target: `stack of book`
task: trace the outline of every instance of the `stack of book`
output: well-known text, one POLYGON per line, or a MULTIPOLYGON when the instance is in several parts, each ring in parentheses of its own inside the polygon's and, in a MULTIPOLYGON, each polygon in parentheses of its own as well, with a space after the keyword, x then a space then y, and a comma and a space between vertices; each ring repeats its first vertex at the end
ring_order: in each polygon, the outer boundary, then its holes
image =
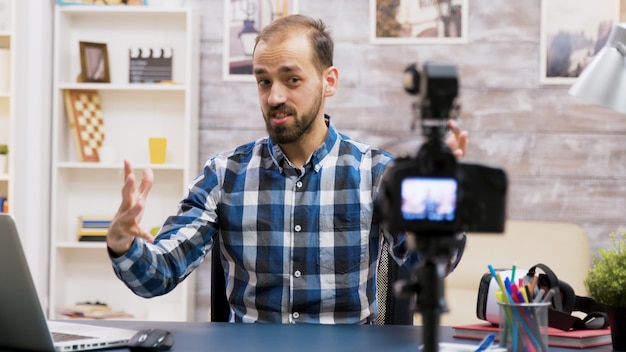
MULTIPOLYGON (((601 329, 577 330, 564 331, 550 327, 548 329, 548 345, 554 347, 560 347, 577 348, 579 349, 605 345, 610 345, 612 341, 609 328, 601 329)), ((491 333, 499 333, 499 329, 497 325, 493 325, 489 323, 477 323, 475 324, 461 325, 453 326, 454 332, 453 337, 458 338, 463 338, 481 340, 487 335, 491 333)))
POLYGON ((106 241, 106 236, 111 220, 110 218, 100 217, 91 217, 79 216, 78 235, 78 241, 106 241))

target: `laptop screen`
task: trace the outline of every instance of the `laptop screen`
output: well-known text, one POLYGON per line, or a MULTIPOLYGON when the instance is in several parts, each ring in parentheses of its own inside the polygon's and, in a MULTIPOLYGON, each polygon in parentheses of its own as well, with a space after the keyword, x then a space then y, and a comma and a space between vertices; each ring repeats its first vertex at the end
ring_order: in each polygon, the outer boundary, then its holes
POLYGON ((9 214, 0 214, 0 269, 0 282, 7 284, 0 285, 0 333, 0 346, 32 350, 53 350, 53 345, 47 325, 47 322, 34 285, 18 234, 14 220, 9 214))

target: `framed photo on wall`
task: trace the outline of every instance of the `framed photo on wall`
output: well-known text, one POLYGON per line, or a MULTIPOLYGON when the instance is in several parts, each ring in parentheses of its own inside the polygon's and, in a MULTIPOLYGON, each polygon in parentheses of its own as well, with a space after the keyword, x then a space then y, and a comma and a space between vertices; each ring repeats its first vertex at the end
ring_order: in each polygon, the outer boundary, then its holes
POLYGON ((103 82, 107 83, 110 82, 109 64, 107 47, 107 43, 98 43, 79 41, 81 64, 81 82, 103 82))
POLYGON ((468 33, 468 0, 370 0, 370 41, 374 44, 460 44, 467 43, 468 33))
POLYGON ((262 28, 276 19, 291 14, 298 13, 298 0, 224 0, 225 16, 223 67, 223 80, 228 81, 253 81, 252 68, 252 54, 256 37, 262 28))
POLYGON ((613 26, 619 20, 620 8, 620 0, 598 0, 594 1, 582 0, 542 0, 541 7, 540 54, 540 84, 573 84, 576 79, 582 71, 592 60, 606 42, 613 26))

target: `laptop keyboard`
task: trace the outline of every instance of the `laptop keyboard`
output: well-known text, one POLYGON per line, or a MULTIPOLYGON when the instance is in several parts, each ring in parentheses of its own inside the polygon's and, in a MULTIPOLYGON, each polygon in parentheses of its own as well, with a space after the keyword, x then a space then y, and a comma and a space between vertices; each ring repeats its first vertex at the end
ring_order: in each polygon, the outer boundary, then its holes
POLYGON ((57 332, 52 332, 53 341, 56 342, 74 341, 75 340, 86 339, 93 338, 93 337, 74 334, 61 333, 57 332))

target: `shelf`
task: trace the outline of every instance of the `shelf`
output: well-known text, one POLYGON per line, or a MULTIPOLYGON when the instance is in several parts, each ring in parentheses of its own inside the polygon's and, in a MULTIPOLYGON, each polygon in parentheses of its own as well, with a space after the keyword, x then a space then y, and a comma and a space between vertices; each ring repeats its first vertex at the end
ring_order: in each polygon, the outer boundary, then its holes
MULTIPOLYGON (((18 105, 15 98, 15 79, 18 66, 16 62, 15 35, 17 32, 14 25, 17 17, 17 11, 16 9, 18 0, 10 0, 4 2, 0 20, 2 28, 0 31, 0 47, 2 51, 0 58, 0 144, 4 144, 8 145, 9 153, 8 158, 2 158, 0 168, 0 197, 6 198, 9 204, 19 198, 15 196, 16 184, 16 176, 14 162, 16 157, 21 155, 17 147, 16 138, 16 116, 15 107, 18 105)), ((0 214, 2 211, 2 203, 0 203, 0 214)))
MULTIPOLYGON (((187 9, 169 9, 127 6, 123 7, 79 6, 57 7, 55 28, 65 33, 63 40, 58 42, 56 81, 61 84, 73 84, 80 73, 79 41, 85 41, 107 44, 110 72, 110 81, 113 85, 128 86, 129 76, 129 48, 146 47, 168 48, 173 51, 172 81, 184 84, 189 80, 197 80, 190 75, 191 66, 187 65, 191 60, 189 48, 192 40, 199 42, 198 34, 189 37, 192 13, 187 9), (116 26, 110 26, 113 21, 116 26)), ((90 84, 90 86, 98 86, 101 84, 90 84)))
POLYGON ((184 91, 187 87, 182 84, 171 84, 167 83, 157 84, 121 84, 99 83, 60 83, 58 86, 59 89, 69 89, 92 90, 110 90, 133 91, 184 91))
MULTIPOLYGON (((88 170, 92 169, 111 170, 123 170, 123 165, 121 160, 117 163, 113 164, 96 163, 78 162, 61 162, 56 165, 60 169, 81 169, 88 170)), ((140 163, 132 165, 134 169, 139 170, 145 168, 150 168, 154 170, 169 170, 182 171, 186 169, 185 165, 181 164, 151 164, 140 163)))
POLYGON ((179 201, 186 195, 189 182, 196 176, 198 147, 199 23, 191 9, 152 8, 143 6, 113 6, 57 5, 55 9, 52 126, 50 257, 49 317, 58 317, 59 308, 81 301, 100 301, 108 303, 113 309, 126 311, 143 320, 194 320, 194 275, 190 276, 173 291, 163 296, 147 300, 134 295, 113 273, 104 242, 78 242, 79 216, 113 217, 121 202, 121 190, 124 183, 123 160, 129 160, 139 183, 146 167, 154 170, 154 181, 139 225, 146 230, 161 226, 167 217, 176 213, 179 201), (105 144, 110 153, 101 153, 101 162, 82 162, 77 155, 73 132, 65 111, 64 90, 95 90, 99 93, 105 144), (145 46, 173 48, 172 78, 175 83, 129 84, 129 48, 145 46), (79 41, 107 43, 111 83, 88 83, 76 82, 80 69, 79 41), (148 140, 152 137, 167 137, 166 163, 150 164, 148 140))
POLYGON ((66 13, 74 13, 83 15, 92 14, 99 16, 109 14, 133 16, 140 15, 148 15, 153 16, 156 14, 164 14, 170 17, 176 15, 184 16, 188 14, 188 8, 176 8, 168 7, 170 8, 143 6, 117 6, 95 5, 65 5, 59 7, 59 11, 66 13))
MULTIPOLYGON (((166 295, 148 300, 133 294, 115 275, 111 269, 108 255, 105 249, 97 250, 90 248, 81 248, 81 250, 61 250, 56 265, 66 276, 54 285, 51 294, 55 299, 55 304, 60 308, 73 305, 78 302, 92 301, 98 301, 106 303, 115 310, 122 310, 133 315, 135 319, 149 320, 184 321, 189 319, 181 302, 186 302, 186 297, 189 293, 189 285, 181 285, 166 295)), ((53 312, 50 317, 58 319, 63 317, 57 312, 53 312)))
POLYGON ((106 242, 89 242, 70 241, 66 242, 58 242, 55 244, 55 248, 65 250, 96 250, 101 251, 106 249, 106 242))
MULTIPOLYGON (((119 167, 123 165, 121 160, 128 160, 134 165, 142 165, 168 169, 187 167, 186 153, 192 133, 191 129, 192 123, 187 114, 192 112, 188 101, 191 91, 185 90, 99 90, 105 138, 104 142, 111 147, 113 156, 110 160, 119 167), (149 137, 167 137, 167 147, 166 164, 160 165, 149 165, 149 137)), ((65 115, 63 100, 60 96, 55 111, 60 119, 55 119, 54 123, 58 125, 57 161, 60 166, 70 165, 77 167, 92 168, 93 163, 81 163, 78 158, 69 123, 65 115)))

